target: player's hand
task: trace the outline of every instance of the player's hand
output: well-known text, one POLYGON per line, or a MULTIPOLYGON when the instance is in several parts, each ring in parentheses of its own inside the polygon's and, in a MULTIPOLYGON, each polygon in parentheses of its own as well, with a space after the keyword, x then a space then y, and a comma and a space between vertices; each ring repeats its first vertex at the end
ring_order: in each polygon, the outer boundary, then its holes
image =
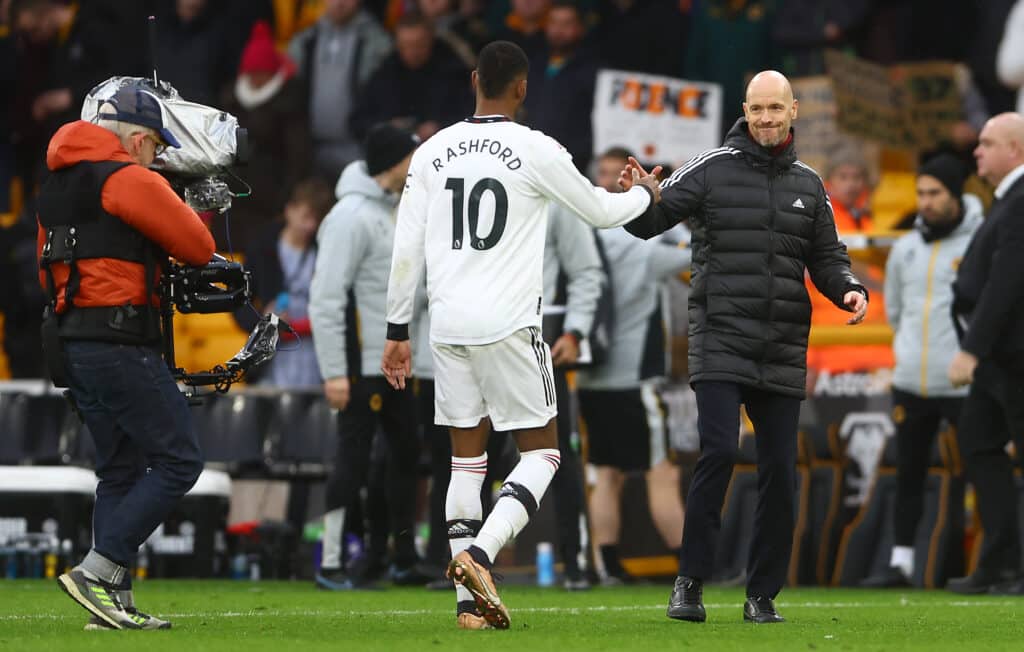
POLYGON ((634 157, 629 157, 627 164, 620 175, 618 183, 626 192, 639 183, 647 187, 651 190, 654 196, 653 203, 660 201, 660 183, 656 176, 662 172, 662 166, 656 166, 649 174, 634 157))
POLYGON ((411 374, 411 346, 409 340, 398 341, 392 340, 386 340, 381 366, 382 371, 391 386, 395 389, 406 389, 406 380, 411 374))
POLYGON ((329 404, 333 407, 339 410, 345 410, 350 399, 350 383, 347 376, 338 376, 326 380, 324 384, 324 394, 329 404))
POLYGON ((844 296, 843 303, 855 314, 846 321, 847 325, 855 325, 862 322, 866 314, 868 306, 868 301, 862 292, 858 291, 849 291, 844 296))
POLYGON ((947 371, 947 375, 953 386, 958 387, 971 384, 973 381, 976 368, 978 364, 978 358, 972 354, 965 351, 958 351, 953 358, 947 371))
POLYGON ((569 333, 565 333, 556 340, 551 349, 552 362, 553 366, 558 367, 575 363, 579 357, 579 345, 575 336, 569 333))

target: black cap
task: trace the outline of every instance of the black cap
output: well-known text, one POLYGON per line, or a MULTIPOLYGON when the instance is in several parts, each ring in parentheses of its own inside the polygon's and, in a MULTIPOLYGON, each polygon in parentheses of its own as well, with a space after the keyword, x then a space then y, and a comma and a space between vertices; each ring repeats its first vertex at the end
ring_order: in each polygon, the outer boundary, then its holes
POLYGON ((935 178, 942 183, 953 197, 959 200, 963 192, 963 187, 969 173, 966 164, 958 158, 948 153, 941 153, 927 160, 918 170, 918 176, 927 175, 935 178))
POLYGON ((419 137, 407 130, 395 126, 390 123, 379 123, 371 128, 368 133, 365 144, 367 171, 370 176, 375 176, 401 162, 408 154, 416 149, 420 143, 419 137))
POLYGON ((120 88, 108 101, 116 108, 115 120, 147 127, 157 131, 162 139, 167 145, 177 148, 181 147, 180 143, 170 131, 164 125, 162 106, 155 95, 137 85, 131 85, 120 88))

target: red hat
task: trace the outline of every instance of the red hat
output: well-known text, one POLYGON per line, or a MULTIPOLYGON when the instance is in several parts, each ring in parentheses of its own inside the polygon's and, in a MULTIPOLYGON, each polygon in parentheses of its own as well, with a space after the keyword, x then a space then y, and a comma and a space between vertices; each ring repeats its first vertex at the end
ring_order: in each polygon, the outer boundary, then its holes
POLYGON ((274 43, 270 26, 267 21, 261 20, 254 24, 250 37, 242 53, 239 70, 240 74, 259 72, 275 73, 284 68, 290 74, 294 69, 292 62, 284 55, 278 52, 274 43))

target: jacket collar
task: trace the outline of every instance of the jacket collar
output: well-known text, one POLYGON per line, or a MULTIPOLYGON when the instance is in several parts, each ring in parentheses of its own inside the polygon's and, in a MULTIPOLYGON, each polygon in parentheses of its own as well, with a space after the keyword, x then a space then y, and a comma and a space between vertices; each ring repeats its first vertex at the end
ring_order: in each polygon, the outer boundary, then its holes
POLYGON ((797 159, 794 144, 794 131, 791 126, 789 142, 779 153, 773 153, 771 148, 766 148, 757 143, 750 135, 748 124, 745 117, 740 117, 726 135, 725 145, 740 150, 751 160, 757 163, 768 165, 773 164, 777 167, 787 167, 793 164, 797 159))

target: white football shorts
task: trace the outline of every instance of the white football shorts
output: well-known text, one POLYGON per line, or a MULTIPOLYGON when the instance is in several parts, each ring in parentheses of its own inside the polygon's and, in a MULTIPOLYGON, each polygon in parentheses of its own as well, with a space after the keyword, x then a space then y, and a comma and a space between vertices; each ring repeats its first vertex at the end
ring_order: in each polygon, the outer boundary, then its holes
POLYGON ((435 400, 435 424, 461 428, 475 428, 484 417, 489 416, 496 431, 541 428, 558 413, 550 352, 537 327, 528 327, 515 332, 500 341, 481 345, 462 345, 430 343, 434 364, 435 400))

